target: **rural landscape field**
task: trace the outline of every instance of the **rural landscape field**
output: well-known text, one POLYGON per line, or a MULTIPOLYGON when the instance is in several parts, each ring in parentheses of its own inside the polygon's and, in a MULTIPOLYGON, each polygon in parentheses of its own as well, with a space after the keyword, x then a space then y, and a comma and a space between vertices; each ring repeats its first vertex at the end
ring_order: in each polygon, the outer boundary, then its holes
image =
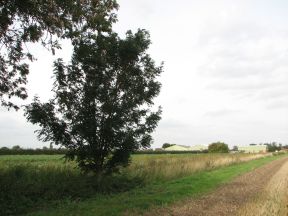
POLYGON ((288 216, 288 15, 288 1, 237 0, 51 0, 0 0, 0 216, 288 216))
POLYGON ((143 215, 228 215, 236 213, 240 215, 287 215, 287 183, 288 173, 287 169, 288 157, 287 153, 247 154, 188 154, 133 155, 131 165, 121 170, 119 174, 98 180, 93 176, 84 175, 76 168, 75 163, 64 162, 62 155, 18 155, 0 156, 1 215, 143 215))

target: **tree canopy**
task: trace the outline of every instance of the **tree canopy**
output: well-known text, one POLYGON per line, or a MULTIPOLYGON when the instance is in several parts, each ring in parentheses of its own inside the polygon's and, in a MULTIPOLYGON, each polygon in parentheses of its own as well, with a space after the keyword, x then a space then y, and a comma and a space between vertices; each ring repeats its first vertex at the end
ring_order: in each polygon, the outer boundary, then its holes
POLYGON ((278 143, 278 144, 275 142, 271 142, 273 143, 266 143, 262 144, 267 146, 267 151, 270 152, 280 151, 282 148, 282 144, 278 143))
POLYGON ((210 144, 208 147, 209 154, 210 153, 228 153, 229 151, 228 145, 222 142, 217 142, 210 144))
POLYGON ((162 148, 167 148, 171 146, 176 145, 177 144, 164 143, 162 146, 162 148))
POLYGON ((74 47, 74 52, 70 64, 65 64, 60 58, 54 63, 54 98, 44 104, 36 97, 33 103, 26 107, 26 118, 34 124, 38 124, 41 128, 38 132, 38 137, 44 141, 49 141, 67 148, 66 158, 76 159, 80 168, 85 171, 93 171, 97 173, 107 173, 117 170, 117 167, 128 165, 131 152, 140 148, 148 148, 152 140, 151 134, 160 119, 161 109, 152 111, 153 99, 159 94, 161 85, 157 80, 162 71, 162 66, 156 66, 154 61, 146 52, 151 42, 148 31, 139 30, 134 34, 129 30, 123 40, 114 32, 91 34, 82 37, 74 47))
POLYGON ((27 92, 26 88, 27 80, 27 76, 29 73, 29 67, 28 63, 36 59, 26 46, 27 43, 40 43, 54 54, 56 49, 61 49, 60 39, 70 39, 73 45, 79 43, 82 37, 94 33, 95 31, 110 32, 112 23, 116 22, 116 15, 112 12, 119 7, 115 0, 77 0, 73 1, 69 0, 5 0, 0 2, 0 98, 1 104, 8 107, 17 109, 20 107, 9 99, 15 97, 23 99, 27 98, 27 92))

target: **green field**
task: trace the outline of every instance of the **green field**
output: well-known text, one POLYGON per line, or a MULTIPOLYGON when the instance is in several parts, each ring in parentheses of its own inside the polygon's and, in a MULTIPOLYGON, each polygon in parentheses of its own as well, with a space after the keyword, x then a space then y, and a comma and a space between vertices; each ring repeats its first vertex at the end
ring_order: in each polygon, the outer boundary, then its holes
POLYGON ((81 174, 74 163, 64 163, 62 156, 49 156, 45 155, 27 156, 0 156, 0 200, 1 206, 0 215, 18 215, 22 214, 35 215, 118 215, 128 210, 139 211, 144 211, 152 206, 163 205, 191 196, 195 196, 212 189, 238 175, 269 162, 280 156, 263 157, 263 155, 243 154, 206 154, 200 155, 184 154, 182 155, 134 155, 130 166, 122 170, 119 174, 101 179, 81 174))

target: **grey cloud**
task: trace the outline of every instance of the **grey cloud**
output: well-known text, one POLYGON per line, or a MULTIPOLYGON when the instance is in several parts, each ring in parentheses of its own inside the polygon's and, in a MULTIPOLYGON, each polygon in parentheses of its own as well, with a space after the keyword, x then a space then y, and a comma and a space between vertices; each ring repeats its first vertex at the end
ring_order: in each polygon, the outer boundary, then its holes
MULTIPOLYGON (((221 46, 218 51, 217 47, 214 52, 209 54, 208 61, 204 64, 198 67, 198 73, 203 76, 214 78, 237 79, 259 77, 264 77, 271 76, 282 71, 287 71, 288 64, 287 60, 288 56, 287 50, 283 49, 278 51, 278 53, 270 52, 270 50, 266 50, 264 54, 260 54, 253 56, 249 53, 253 51, 253 47, 248 49, 242 50, 235 50, 230 54, 226 47, 224 50, 221 46)), ((288 39, 287 42, 287 49, 288 47, 288 39)))
POLYGON ((282 99, 274 101, 268 104, 266 107, 268 110, 283 109, 287 110, 287 114, 288 112, 288 98, 285 100, 282 99))
POLYGON ((177 129, 177 130, 181 128, 182 129, 186 127, 187 127, 187 123, 184 123, 180 121, 173 119, 164 119, 160 121, 159 126, 160 127, 163 129, 177 129))
POLYGON ((226 25, 222 25, 222 27, 218 22, 217 24, 216 22, 214 26, 209 26, 209 30, 208 28, 203 28, 201 33, 200 36, 199 44, 204 45, 210 42, 210 43, 214 41, 225 41, 225 43, 229 43, 234 45, 243 41, 247 41, 247 39, 251 41, 256 41, 260 38, 265 34, 267 34, 267 31, 266 31, 258 25, 255 23, 253 23, 243 20, 240 21, 231 23, 226 23, 226 25))
POLYGON ((269 89, 269 88, 285 84, 284 82, 266 81, 261 82, 253 80, 247 80, 243 79, 242 81, 232 82, 226 80, 226 81, 219 82, 221 81, 215 82, 215 81, 207 85, 207 89, 225 90, 240 91, 249 91, 269 89))
POLYGON ((215 63, 210 62, 209 65, 203 66, 198 69, 200 73, 214 77, 220 78, 231 78, 235 79, 244 78, 248 78, 252 76, 262 75, 263 74, 268 73, 274 70, 275 70, 275 68, 271 66, 267 66, 263 65, 259 66, 260 65, 249 64, 246 62, 240 63, 242 62, 232 62, 228 59, 226 63, 222 63, 224 62, 223 60, 221 64, 215 63))
POLYGON ((261 26, 255 23, 249 21, 244 19, 234 23, 228 21, 225 25, 217 23, 210 29, 204 30, 200 36, 200 42, 199 46, 208 60, 197 68, 200 76, 204 76, 208 79, 215 79, 216 84, 219 80, 228 79, 244 80, 255 79, 262 81, 262 79, 274 79, 282 69, 282 74, 287 73, 288 61, 288 28, 279 30, 279 29, 272 27, 268 32, 266 26, 261 26))
POLYGON ((206 112, 204 116, 209 117, 221 117, 226 116, 232 114, 238 113, 242 111, 239 110, 225 109, 219 109, 221 110, 217 110, 206 112))
POLYGON ((257 99, 262 100, 267 100, 265 101, 272 100, 277 100, 282 99, 287 101, 288 99, 288 87, 286 87, 287 85, 284 87, 286 88, 281 88, 281 85, 278 89, 276 85, 275 88, 269 89, 263 91, 258 95, 257 99))

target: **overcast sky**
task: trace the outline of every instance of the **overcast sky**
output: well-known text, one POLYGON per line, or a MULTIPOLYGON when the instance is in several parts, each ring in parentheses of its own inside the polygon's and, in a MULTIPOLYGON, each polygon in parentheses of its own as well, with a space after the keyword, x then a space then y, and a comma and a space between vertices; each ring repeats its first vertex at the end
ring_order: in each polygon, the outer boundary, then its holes
MULTIPOLYGON (((288 2, 283 0, 176 0, 119 0, 120 8, 118 12, 119 21, 114 28, 121 36, 129 29, 145 28, 150 32, 153 43, 149 51, 152 57, 158 62, 164 61, 164 72, 160 79, 163 85, 161 93, 155 102, 163 107, 162 119, 154 134, 154 143, 152 147, 159 147, 165 142, 187 145, 206 144, 216 141, 222 141, 227 143, 231 146, 274 141, 288 144, 288 12, 288 2)), ((8 146, 19 145, 23 147, 41 147, 50 144, 38 142, 33 131, 38 128, 26 122, 22 112, 8 112, 1 108, 0 113, 0 146, 8 146)), ((37 45, 30 48, 39 60, 32 64, 28 87, 30 96, 38 94, 45 102, 50 96, 52 70, 51 66, 54 58, 51 54, 37 45)), ((57 57, 61 56, 68 62, 71 53, 69 45, 64 43, 63 51, 57 53, 57 57)))

